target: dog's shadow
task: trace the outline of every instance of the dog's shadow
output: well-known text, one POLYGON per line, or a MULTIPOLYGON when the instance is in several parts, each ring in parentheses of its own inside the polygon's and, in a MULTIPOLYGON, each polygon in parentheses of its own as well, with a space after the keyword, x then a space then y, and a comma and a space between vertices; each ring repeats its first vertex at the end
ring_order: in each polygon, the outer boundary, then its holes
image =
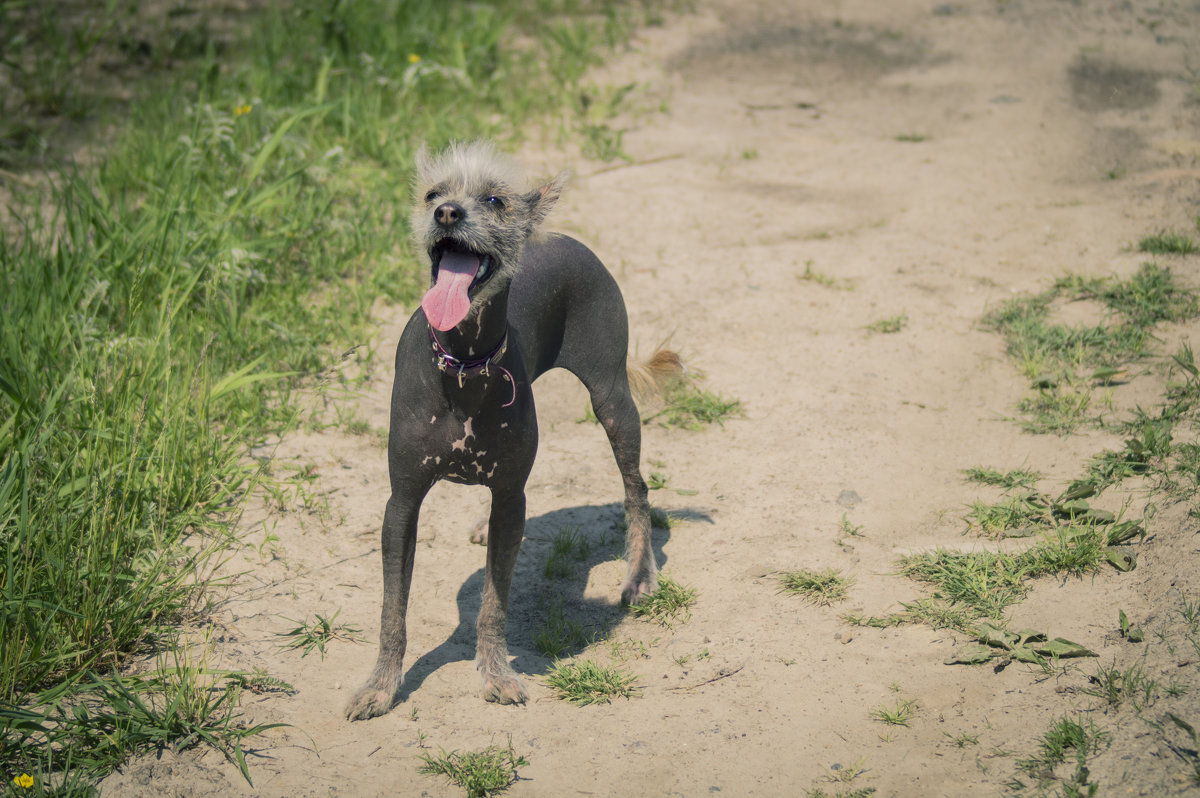
MULTIPOLYGON (((593 641, 604 639, 629 611, 620 604, 619 590, 625 567, 621 557, 624 548, 623 511, 621 504, 565 508, 527 519, 524 539, 514 575, 510 598, 507 637, 515 672, 534 676, 547 673, 556 658, 577 654, 593 641), (615 563, 611 596, 598 598, 584 596, 594 566, 615 563), (569 550, 555 556, 557 538, 559 552, 567 549, 565 538, 570 540, 569 550)), ((457 595, 459 624, 442 644, 421 655, 406 671, 399 700, 406 701, 432 673, 448 663, 475 658, 475 628, 484 582, 484 568, 480 568, 465 581, 457 595)), ((667 564, 663 548, 671 534, 669 527, 654 525, 651 541, 660 570, 667 564)), ((713 522, 709 514, 695 510, 671 510, 671 519, 713 522)), ((463 530, 463 546, 471 546, 463 530)))

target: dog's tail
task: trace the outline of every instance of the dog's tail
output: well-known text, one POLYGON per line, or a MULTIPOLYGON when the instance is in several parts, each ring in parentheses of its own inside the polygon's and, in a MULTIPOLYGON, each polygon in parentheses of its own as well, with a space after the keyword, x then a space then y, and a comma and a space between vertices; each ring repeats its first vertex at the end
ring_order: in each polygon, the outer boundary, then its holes
POLYGON ((687 370, 678 352, 665 348, 665 341, 645 360, 638 362, 630 361, 627 366, 627 375, 632 393, 639 399, 661 400, 667 391, 686 380, 687 370))

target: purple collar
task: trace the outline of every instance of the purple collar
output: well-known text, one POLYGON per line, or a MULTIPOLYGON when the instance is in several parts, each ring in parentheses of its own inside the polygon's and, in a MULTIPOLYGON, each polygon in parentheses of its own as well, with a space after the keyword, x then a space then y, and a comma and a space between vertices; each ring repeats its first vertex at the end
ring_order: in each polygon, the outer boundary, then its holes
MULTIPOLYGON (((499 360, 507 351, 508 341, 507 329, 498 346, 484 357, 470 360, 462 360, 450 354, 437 339, 432 327, 429 327, 429 334, 437 368, 443 373, 456 376, 461 388, 465 379, 481 376, 490 377, 493 361, 499 360)), ((502 406, 507 407, 514 403, 516 396, 516 384, 511 372, 499 365, 494 366, 512 386, 512 398, 502 406)))

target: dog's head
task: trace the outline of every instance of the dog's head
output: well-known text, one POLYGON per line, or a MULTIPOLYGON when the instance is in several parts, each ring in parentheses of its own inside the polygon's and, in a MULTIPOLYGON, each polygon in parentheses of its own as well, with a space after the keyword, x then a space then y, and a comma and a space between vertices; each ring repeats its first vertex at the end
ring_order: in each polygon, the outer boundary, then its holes
POLYGON ((565 173, 540 186, 529 188, 519 167, 488 141, 453 145, 432 158, 423 148, 417 155, 411 227, 417 247, 429 255, 432 285, 421 304, 432 326, 442 331, 452 329, 483 305, 512 279, 526 242, 533 237, 559 197, 567 178, 565 173))

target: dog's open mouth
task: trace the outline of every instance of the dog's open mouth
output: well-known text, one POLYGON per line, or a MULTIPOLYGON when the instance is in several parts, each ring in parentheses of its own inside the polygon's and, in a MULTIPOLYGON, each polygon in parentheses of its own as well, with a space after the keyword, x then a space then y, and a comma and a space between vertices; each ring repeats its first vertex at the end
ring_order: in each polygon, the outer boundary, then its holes
POLYGON ((441 331, 447 331, 458 325, 468 314, 471 302, 470 292, 492 276, 494 268, 491 256, 470 251, 453 240, 446 239, 437 244, 430 252, 433 284, 422 301, 422 306, 431 325, 441 331))

